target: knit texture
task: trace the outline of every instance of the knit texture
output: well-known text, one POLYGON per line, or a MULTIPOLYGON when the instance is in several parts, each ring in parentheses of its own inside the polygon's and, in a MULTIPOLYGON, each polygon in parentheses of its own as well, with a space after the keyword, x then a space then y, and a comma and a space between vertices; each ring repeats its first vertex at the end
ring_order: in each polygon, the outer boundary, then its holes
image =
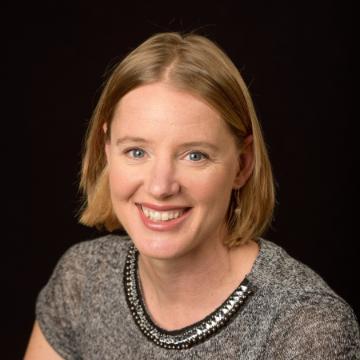
POLYGON ((260 251, 253 267, 247 278, 251 282, 254 292, 230 323, 203 342, 187 350, 169 350, 158 347, 144 336, 134 322, 125 299, 123 284, 123 273, 127 252, 131 243, 128 238, 114 235, 110 235, 74 245, 60 259, 49 281, 39 294, 36 306, 36 318, 47 341, 64 359, 106 360, 111 359, 188 359, 259 359, 263 360, 302 359, 360 359, 360 344, 359 325, 353 311, 345 301, 333 292, 319 276, 305 265, 289 256, 282 248, 267 240, 259 239, 260 251))

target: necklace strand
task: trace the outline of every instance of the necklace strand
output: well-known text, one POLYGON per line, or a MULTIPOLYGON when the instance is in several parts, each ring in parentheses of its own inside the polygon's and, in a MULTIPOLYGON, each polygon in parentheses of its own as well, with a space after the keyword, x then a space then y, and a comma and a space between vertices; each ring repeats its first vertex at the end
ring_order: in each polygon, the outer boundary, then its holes
POLYGON ((140 286, 137 273, 138 261, 138 251, 132 244, 127 255, 124 272, 124 286, 126 298, 128 305, 135 322, 145 336, 154 343, 162 348, 179 350, 183 349, 187 349, 205 340, 225 326, 234 316, 238 311, 251 293, 249 280, 246 277, 235 290, 220 307, 204 319, 194 324, 179 330, 171 331, 167 331, 155 325, 146 311, 144 303, 141 296, 140 286))

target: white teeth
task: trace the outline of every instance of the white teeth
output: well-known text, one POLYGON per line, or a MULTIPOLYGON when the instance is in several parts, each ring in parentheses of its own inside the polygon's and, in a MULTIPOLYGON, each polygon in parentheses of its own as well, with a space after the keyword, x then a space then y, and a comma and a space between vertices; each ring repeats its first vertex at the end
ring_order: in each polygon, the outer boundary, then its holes
POLYGON ((156 211, 142 206, 143 213, 144 213, 146 217, 153 221, 166 221, 177 218, 182 215, 185 211, 185 210, 165 211, 156 211))

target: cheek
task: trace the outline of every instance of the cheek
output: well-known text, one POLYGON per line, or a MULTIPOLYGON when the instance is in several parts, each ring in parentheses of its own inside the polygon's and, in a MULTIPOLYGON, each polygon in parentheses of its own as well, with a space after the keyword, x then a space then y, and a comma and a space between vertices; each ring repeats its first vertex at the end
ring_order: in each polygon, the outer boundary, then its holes
POLYGON ((233 187, 233 183, 231 175, 228 170, 224 169, 217 169, 217 171, 211 171, 206 174, 202 174, 192 178, 187 184, 187 188, 189 192, 197 201, 214 206, 215 202, 217 204, 216 207, 220 208, 221 204, 227 208, 228 203, 230 199, 230 195, 233 187))
POLYGON ((134 193, 139 185, 140 181, 139 176, 136 172, 132 172, 127 170, 123 172, 120 168, 113 166, 109 166, 109 182, 110 190, 112 198, 120 200, 128 198, 132 194, 134 193))

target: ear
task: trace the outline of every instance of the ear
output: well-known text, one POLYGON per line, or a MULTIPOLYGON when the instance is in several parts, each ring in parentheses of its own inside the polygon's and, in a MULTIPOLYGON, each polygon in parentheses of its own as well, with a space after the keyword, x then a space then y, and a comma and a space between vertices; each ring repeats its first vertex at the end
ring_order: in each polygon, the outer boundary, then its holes
POLYGON ((251 175, 254 167, 254 154, 253 139, 253 135, 248 135, 244 140, 242 147, 239 153, 238 165, 239 163, 238 171, 234 180, 234 189, 239 189, 244 186, 251 175))

